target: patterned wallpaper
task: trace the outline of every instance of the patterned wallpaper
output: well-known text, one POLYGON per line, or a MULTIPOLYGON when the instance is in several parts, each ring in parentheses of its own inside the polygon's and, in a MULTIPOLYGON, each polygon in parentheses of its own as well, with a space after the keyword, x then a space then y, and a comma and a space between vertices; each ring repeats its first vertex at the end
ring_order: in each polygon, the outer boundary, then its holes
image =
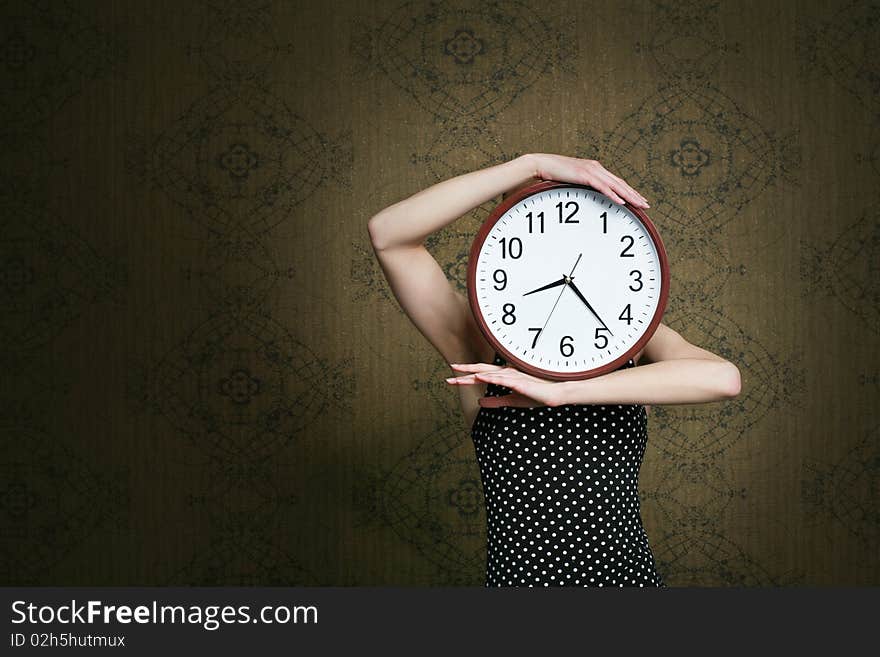
MULTIPOLYGON (((486 525, 473 446, 442 361, 400 311, 372 254, 365 223, 373 213, 433 183, 531 151, 596 158, 647 196, 671 258, 672 286, 665 322, 693 342, 728 357, 742 369, 743 391, 734 401, 652 408, 640 486, 643 518, 661 572, 669 585, 880 585, 880 425, 875 415, 880 387, 880 68, 880 3, 870 2, 575 1, 544 4, 529 1, 139 2, 19 0, 1 3, 0 40, 2 162, 0 264, 3 411, 0 438, 0 561, 3 584, 482 585, 486 525)), ((453 282, 463 291, 468 247, 493 201, 457 220, 426 242, 453 282)))

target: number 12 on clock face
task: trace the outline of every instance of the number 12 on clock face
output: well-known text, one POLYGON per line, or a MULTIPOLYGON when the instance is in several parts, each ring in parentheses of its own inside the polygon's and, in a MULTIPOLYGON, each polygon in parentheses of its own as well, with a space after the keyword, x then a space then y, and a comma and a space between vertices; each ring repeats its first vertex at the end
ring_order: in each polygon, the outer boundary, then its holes
POLYGON ((644 336, 654 331, 664 308, 668 286, 668 267, 662 241, 648 218, 642 212, 614 202, 590 187, 542 182, 541 190, 515 199, 513 204, 494 214, 482 228, 472 248, 468 282, 471 304, 483 332, 502 353, 526 370, 568 378, 578 375, 587 376, 633 352, 644 336))

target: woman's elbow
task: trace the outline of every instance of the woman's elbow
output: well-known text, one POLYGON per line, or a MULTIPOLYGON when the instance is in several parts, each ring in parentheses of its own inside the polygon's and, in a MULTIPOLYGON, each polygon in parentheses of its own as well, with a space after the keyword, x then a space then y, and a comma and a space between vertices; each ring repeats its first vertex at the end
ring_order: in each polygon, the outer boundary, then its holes
POLYGON ((383 218, 378 214, 371 217, 367 224, 368 233, 374 250, 379 251, 387 247, 388 243, 387 232, 383 227, 383 218))
POLYGON ((722 378, 723 383, 721 393, 725 399, 731 399, 735 398, 740 394, 741 388, 741 376, 738 367, 730 361, 724 361, 724 376, 722 378))

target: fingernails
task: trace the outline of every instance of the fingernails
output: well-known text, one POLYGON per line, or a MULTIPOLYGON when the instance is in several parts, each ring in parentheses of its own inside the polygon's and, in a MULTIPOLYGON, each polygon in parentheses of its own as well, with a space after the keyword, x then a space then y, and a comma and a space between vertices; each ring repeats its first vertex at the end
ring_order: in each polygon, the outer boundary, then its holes
POLYGON ((446 378, 446 382, 449 383, 453 383, 455 380, 454 376, 449 378, 446 378))

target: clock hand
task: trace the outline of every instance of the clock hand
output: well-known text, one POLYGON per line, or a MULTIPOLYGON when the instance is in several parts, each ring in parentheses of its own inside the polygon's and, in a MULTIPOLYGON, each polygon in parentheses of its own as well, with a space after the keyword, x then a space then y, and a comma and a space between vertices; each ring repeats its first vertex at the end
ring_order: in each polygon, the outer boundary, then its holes
MULTIPOLYGON (((536 346, 539 339, 547 325, 566 287, 567 286, 563 285, 546 321, 536 337, 535 336, 534 346, 536 346)), ((563 283, 570 283, 570 278, 578 264, 582 256, 582 252, 578 257, 569 275, 563 277, 563 283)))
POLYGON ((593 314, 596 318, 609 333, 613 336, 613 334, 604 322, 599 316, 587 300, 582 294, 573 281, 574 280, 568 279, 568 284, 571 289, 593 314))
POLYGON ((542 334, 544 329, 549 322, 549 320, 553 313, 566 287, 563 286, 547 318, 547 319, 538 334, 535 338, 534 346, 537 346, 537 342, 542 334))
POLYGON ((566 278, 562 278, 554 282, 538 288, 529 292, 524 293, 523 296, 524 296, 548 289, 554 287, 566 284, 566 278))

